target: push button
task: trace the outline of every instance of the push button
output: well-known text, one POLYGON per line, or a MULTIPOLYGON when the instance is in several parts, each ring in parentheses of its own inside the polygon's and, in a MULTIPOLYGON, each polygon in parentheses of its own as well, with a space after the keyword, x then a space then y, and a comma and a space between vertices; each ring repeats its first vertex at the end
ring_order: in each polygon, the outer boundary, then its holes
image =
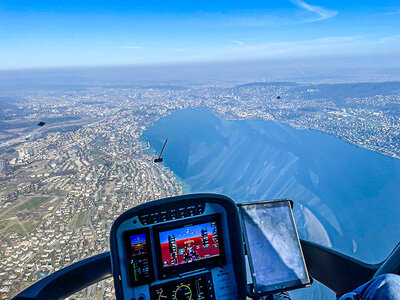
POLYGON ((186 209, 184 208, 179 208, 178 213, 178 218, 184 218, 186 213, 186 209))
POLYGON ((177 218, 176 209, 171 209, 169 212, 169 219, 171 220, 175 220, 177 218))
POLYGON ((143 215, 139 216, 139 218, 142 224, 144 225, 148 225, 149 223, 149 215, 143 215))
POLYGON ((197 214, 202 214, 204 211, 204 206, 202 204, 198 204, 200 205, 197 205, 197 214))
POLYGON ((160 216, 160 221, 164 221, 163 222, 168 220, 168 212, 166 211, 162 211, 160 214, 161 218, 160 216))
POLYGON ((159 222, 160 221, 159 218, 159 213, 153 213, 151 214, 150 215, 150 222, 153 224, 155 224, 159 222))
POLYGON ((186 216, 194 216, 196 213, 195 206, 189 206, 188 208, 187 206, 186 212, 186 216))

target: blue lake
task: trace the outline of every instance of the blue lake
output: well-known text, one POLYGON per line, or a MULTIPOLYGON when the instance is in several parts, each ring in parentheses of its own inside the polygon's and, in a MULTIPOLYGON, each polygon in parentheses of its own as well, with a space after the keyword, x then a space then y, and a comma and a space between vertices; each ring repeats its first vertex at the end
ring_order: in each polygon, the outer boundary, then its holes
POLYGON ((197 108, 178 111, 155 122, 153 126, 146 129, 143 136, 156 151, 160 150, 165 138, 169 138, 164 154, 164 164, 168 167, 188 185, 191 192, 214 192, 228 195, 237 202, 245 202, 281 198, 291 198, 295 203, 295 218, 301 237, 330 247, 367 262, 378 262, 383 260, 399 241, 400 223, 400 161, 356 146, 330 135, 313 130, 299 130, 278 122, 246 120, 225 120, 206 108, 197 108))

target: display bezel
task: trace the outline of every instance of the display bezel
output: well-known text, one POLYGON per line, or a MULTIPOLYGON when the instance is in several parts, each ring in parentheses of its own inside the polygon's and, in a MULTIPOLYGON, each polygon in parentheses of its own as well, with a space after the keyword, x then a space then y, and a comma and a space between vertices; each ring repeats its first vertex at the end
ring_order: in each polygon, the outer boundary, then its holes
POLYGON ((239 211, 242 224, 242 229, 244 237, 247 253, 249 260, 249 264, 253 283, 253 287, 255 294, 260 296, 263 295, 274 293, 281 291, 286 291, 306 287, 311 285, 312 281, 309 275, 298 233, 293 214, 293 201, 288 199, 280 199, 282 200, 262 201, 246 203, 242 203, 238 204, 239 211), (267 286, 261 285, 263 286, 258 285, 257 282, 256 274, 251 254, 247 233, 246 225, 243 214, 242 209, 247 206, 268 205, 272 207, 282 206, 282 203, 286 203, 289 211, 292 226, 293 226, 296 237, 297 242, 303 263, 305 270, 305 278, 306 282, 303 282, 301 279, 291 280, 284 282, 273 284, 267 286))
POLYGON ((224 237, 222 232, 221 219, 221 214, 214 214, 212 215, 185 220, 180 220, 175 222, 153 226, 153 231, 154 247, 156 251, 156 261, 159 277, 164 278, 174 277, 184 272, 187 272, 198 269, 209 268, 219 266, 225 264, 225 258, 224 237), (219 255, 185 264, 180 264, 182 265, 164 267, 163 263, 159 233, 175 229, 183 228, 208 222, 215 221, 217 226, 218 235, 219 255))
POLYGON ((125 247, 126 247, 128 271, 129 285, 133 287, 142 285, 150 283, 154 281, 154 271, 152 255, 151 242, 150 233, 148 228, 141 228, 143 229, 138 229, 126 231, 124 233, 125 247), (149 278, 139 281, 135 281, 133 277, 133 268, 129 261, 131 256, 131 244, 130 237, 133 235, 137 235, 139 234, 145 234, 146 239, 147 257, 149 264, 149 278))

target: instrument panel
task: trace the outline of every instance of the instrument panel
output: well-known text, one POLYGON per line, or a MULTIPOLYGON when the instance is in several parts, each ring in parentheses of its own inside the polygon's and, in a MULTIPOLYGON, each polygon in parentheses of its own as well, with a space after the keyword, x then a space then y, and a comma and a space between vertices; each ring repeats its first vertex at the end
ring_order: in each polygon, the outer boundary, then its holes
MULTIPOLYGON (((226 197, 209 194, 200 195, 183 196, 154 201, 138 206, 121 215, 114 223, 110 236, 111 252, 114 281, 117 299, 146 300, 170 299, 175 300, 187 299, 191 300, 212 299, 238 299, 240 293, 245 294, 245 290, 239 292, 238 277, 234 269, 242 267, 245 275, 244 261, 234 262, 234 252, 243 253, 243 245, 241 241, 239 217, 236 224, 231 222, 237 220, 227 215, 237 214, 237 208, 233 201, 226 197), (214 197, 221 198, 215 201, 214 197), (234 231, 235 227, 240 230, 234 231)), ((239 276, 244 286, 246 285, 245 277, 239 276)))
POLYGON ((210 273, 203 274, 187 278, 183 280, 178 280, 159 285, 153 286, 151 288, 152 299, 163 300, 170 300, 168 299, 177 300, 198 300, 213 299, 215 298, 212 279, 210 273))
POLYGON ((130 286, 136 286, 154 281, 154 272, 153 270, 149 230, 147 229, 141 229, 137 230, 128 231, 124 232, 128 258, 129 282, 130 286))
POLYGON ((199 268, 203 268, 222 265, 225 261, 224 245, 221 231, 221 216, 218 214, 184 220, 163 225, 154 226, 153 228, 159 277, 165 278, 174 277, 183 272, 194 270, 199 268))

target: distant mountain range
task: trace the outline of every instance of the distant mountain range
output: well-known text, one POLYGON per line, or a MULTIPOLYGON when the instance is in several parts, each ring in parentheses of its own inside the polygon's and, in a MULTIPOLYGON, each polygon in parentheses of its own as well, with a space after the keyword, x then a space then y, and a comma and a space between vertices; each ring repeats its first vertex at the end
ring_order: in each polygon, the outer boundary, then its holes
POLYGON ((365 97, 371 97, 377 95, 387 96, 388 95, 400 95, 400 82, 376 82, 374 83, 352 83, 330 84, 324 84, 310 85, 300 86, 295 89, 295 91, 300 91, 304 92, 311 89, 316 89, 316 91, 312 93, 312 96, 316 98, 320 97, 323 98, 328 98, 332 100, 339 105, 343 105, 346 98, 365 97))
POLYGON ((253 82, 251 83, 243 84, 235 86, 238 88, 249 87, 262 87, 277 86, 281 86, 290 87, 297 86, 298 84, 294 82, 253 82))
POLYGON ((350 83, 319 84, 304 84, 292 82, 254 82, 245 84, 237 85, 236 88, 261 87, 284 87, 289 88, 290 92, 301 93, 306 97, 308 96, 314 98, 326 98, 333 101, 337 106, 343 106, 346 98, 363 97, 371 97, 377 95, 387 96, 388 95, 400 95, 400 82, 372 82, 350 83))

